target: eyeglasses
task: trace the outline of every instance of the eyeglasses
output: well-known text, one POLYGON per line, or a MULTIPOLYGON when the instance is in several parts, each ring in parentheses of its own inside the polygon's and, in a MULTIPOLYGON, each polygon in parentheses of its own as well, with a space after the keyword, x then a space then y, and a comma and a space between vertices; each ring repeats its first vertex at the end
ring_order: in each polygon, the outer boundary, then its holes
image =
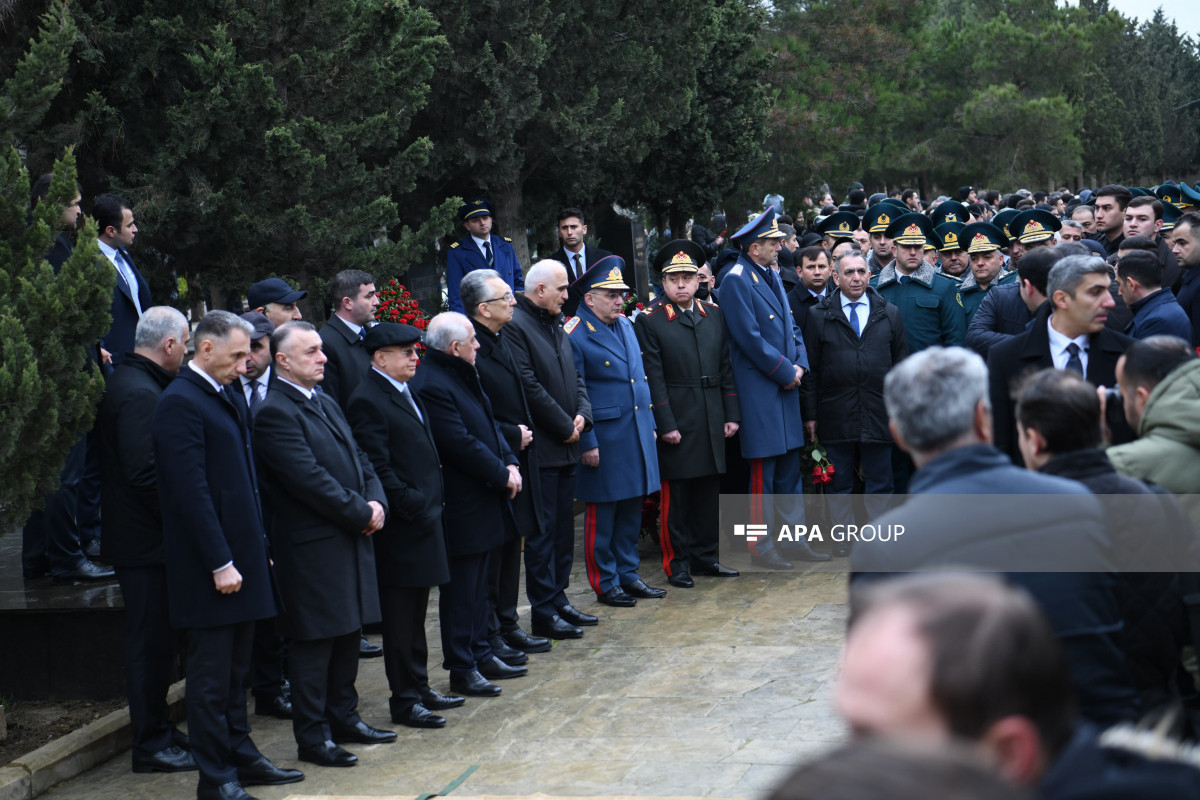
POLYGON ((490 303, 498 301, 503 301, 507 303, 511 302, 513 299, 513 295, 510 291, 502 296, 481 301, 483 303, 490 303))

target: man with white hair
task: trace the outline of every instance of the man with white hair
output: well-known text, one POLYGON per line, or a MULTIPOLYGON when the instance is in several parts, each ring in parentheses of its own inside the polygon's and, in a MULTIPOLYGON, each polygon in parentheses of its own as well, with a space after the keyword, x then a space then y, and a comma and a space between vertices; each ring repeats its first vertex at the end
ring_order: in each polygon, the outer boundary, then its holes
POLYGON ((138 772, 170 772, 196 769, 192 755, 179 745, 185 741, 169 720, 166 697, 170 682, 176 640, 169 622, 161 511, 158 496, 158 479, 150 427, 145 423, 152 418, 161 393, 178 373, 186 354, 189 332, 188 320, 175 308, 161 306, 148 308, 136 325, 133 351, 125 355, 111 376, 99 408, 96 428, 100 450, 102 504, 106 511, 102 519, 102 553, 116 571, 125 605, 125 675, 131 722, 133 771, 138 772))
POLYGON ((470 319, 456 312, 446 312, 433 317, 425 334, 427 353, 411 384, 428 415, 443 471, 445 495, 444 522, 450 579, 438 592, 444 666, 450 673, 450 688, 457 694, 476 697, 497 697, 502 690, 487 679, 517 678, 529 672, 525 666, 510 666, 496 656, 488 640, 490 604, 488 586, 489 554, 506 539, 515 536, 516 523, 510 503, 524 488, 518 459, 501 433, 475 367, 479 341, 470 319))
POLYGON ((583 637, 582 626, 597 625, 598 619, 575 608, 566 597, 574 555, 574 497, 578 467, 581 455, 580 435, 591 426, 591 406, 588 394, 574 364, 571 342, 559 321, 563 305, 568 299, 569 281, 564 264, 548 259, 533 263, 525 277, 525 290, 517 295, 512 321, 507 326, 507 338, 521 375, 533 422, 533 448, 539 471, 541 529, 525 539, 526 592, 531 605, 532 631, 535 636, 558 639, 583 637))

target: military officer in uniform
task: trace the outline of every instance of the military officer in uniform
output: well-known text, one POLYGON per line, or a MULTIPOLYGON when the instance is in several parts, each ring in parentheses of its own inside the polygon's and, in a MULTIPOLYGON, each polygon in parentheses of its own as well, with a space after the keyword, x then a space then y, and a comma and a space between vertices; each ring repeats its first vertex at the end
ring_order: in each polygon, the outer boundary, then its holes
POLYGON ((635 322, 658 431, 657 450, 661 480, 660 531, 664 570, 671 585, 687 589, 694 585, 691 574, 732 577, 739 573, 717 562, 720 477, 725 471, 725 439, 737 432, 740 415, 722 311, 713 304, 695 300, 699 268, 705 261, 704 249, 689 240, 674 240, 662 246, 655 260, 666 297, 655 302, 635 322))
POLYGON ((861 222, 861 227, 869 233, 870 251, 867 256, 868 267, 873 276, 878 274, 893 262, 894 254, 893 244, 886 232, 892 220, 904 214, 889 203, 878 203, 867 210, 861 222))
POLYGON ((1008 235, 1011 243, 1010 252, 1013 270, 1023 255, 1030 250, 1039 246, 1053 246, 1055 242, 1055 233, 1062 229, 1061 221, 1048 211, 1032 208, 1015 215, 1008 223, 1008 235))
POLYGON ((970 218, 969 209, 961 203, 951 200, 946 200, 936 206, 929 214, 931 224, 935 229, 942 224, 949 222, 967 224, 970 218))
POLYGON ((1009 241, 999 228, 987 222, 977 222, 964 227, 960 235, 960 241, 966 245, 970 264, 970 271, 961 282, 958 297, 968 328, 986 293, 994 286, 1006 285, 1017 281, 1017 270, 1006 271, 1001 248, 1009 241))
POLYGON ((968 257, 961 245, 960 234, 965 225, 959 222, 944 222, 935 227, 934 231, 940 258, 939 273, 957 282, 961 283, 968 269, 968 257))
POLYGON ((823 237, 820 245, 828 251, 832 251, 833 247, 841 240, 849 240, 853 241, 855 233, 860 227, 860 221, 857 214, 847 211, 839 211, 828 216, 817 225, 816 229, 823 237))
POLYGON ((929 218, 917 213, 909 213, 893 219, 884 235, 894 243, 895 255, 894 260, 872 279, 872 287, 899 308, 903 319, 910 353, 914 353, 932 345, 952 346, 964 344, 966 327, 962 310, 956 299, 957 286, 950 278, 937 274, 933 267, 923 261, 924 246, 933 234, 929 218))
POLYGON ((655 441, 655 425, 648 382, 632 323, 621 313, 628 286, 623 280, 624 259, 611 255, 596 262, 575 285, 583 293, 576 315, 564 327, 570 341, 575 365, 591 399, 593 428, 581 433, 582 461, 575 496, 587 504, 585 522, 585 555, 588 580, 599 601, 612 607, 634 606, 639 598, 660 598, 667 592, 647 585, 638 574, 639 559, 637 550, 643 498, 660 487, 655 441))
MULTIPOLYGON (((783 235, 778 229, 776 213, 772 207, 746 225, 731 238, 742 252, 720 285, 721 307, 729 334, 730 357, 744 422, 739 431, 743 456, 750 461, 750 495, 802 495, 801 450, 805 443, 798 386, 809 365, 802 338, 794 322, 779 279, 771 267, 783 235)), ((777 551, 770 536, 747 542, 753 564, 772 569, 791 569, 793 565, 777 551)), ((771 525, 769 507, 757 502, 752 504, 751 523, 771 525)), ((829 555, 816 553, 805 543, 797 543, 797 556, 806 560, 829 560, 829 555)))
POLYGON ((523 271, 512 247, 510 238, 493 235, 491 231, 493 222, 491 205, 486 198, 474 198, 460 207, 459 216, 468 234, 458 241, 451 244, 447 256, 446 274, 448 305, 449 311, 465 313, 458 290, 465 273, 478 269, 494 269, 515 294, 524 290, 523 271))

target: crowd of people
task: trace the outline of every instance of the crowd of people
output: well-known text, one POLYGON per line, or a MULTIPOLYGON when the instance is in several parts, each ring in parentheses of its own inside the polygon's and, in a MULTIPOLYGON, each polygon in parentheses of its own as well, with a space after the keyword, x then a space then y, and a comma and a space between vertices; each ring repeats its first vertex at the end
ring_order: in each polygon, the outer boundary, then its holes
MULTIPOLYGON (((119 581, 127 610, 126 662, 135 771, 199 770, 198 797, 244 799, 247 785, 299 782, 304 774, 272 765, 251 742, 246 685, 260 714, 291 719, 301 761, 346 768, 358 759, 341 745, 396 740, 358 717, 355 684, 360 657, 384 657, 392 722, 422 729, 446 726, 442 711, 503 692, 499 682, 528 674, 529 658, 600 623, 567 596, 575 549, 575 501, 582 501, 586 580, 599 603, 623 609, 667 594, 643 579, 638 547, 646 497, 658 494, 661 567, 672 590, 739 575, 719 559, 718 500, 722 493, 751 494, 756 523, 805 490, 805 447, 819 441, 833 466, 827 494, 1151 492, 1200 493, 1200 440, 1191 413, 1199 396, 1200 264, 1200 193, 1169 183, 1151 193, 1111 185, 1083 196, 986 198, 923 204, 913 191, 867 203, 859 190, 799 231, 773 202, 730 235, 722 218, 662 246, 652 261, 658 298, 629 318, 630 265, 588 243, 585 212, 567 207, 557 216, 562 249, 524 269, 493 225, 490 202, 474 198, 459 210, 465 233, 447 252, 448 309, 424 329, 377 319, 374 276, 348 269, 331 281, 332 316, 320 329, 302 319, 303 290, 271 277, 250 287, 245 314, 214 310, 193 323, 172 307, 156 306, 128 251, 137 231, 131 204, 112 194, 95 200, 102 259, 114 269, 113 328, 95 350, 108 382, 95 430, 79 439, 58 491, 25 529, 25 577, 119 581), (184 632, 188 737, 169 724, 165 701, 176 631, 184 632), (437 586, 446 695, 431 688, 425 625, 432 587, 437 586), (90 458, 100 477, 98 551, 82 533, 90 458), (522 566, 530 619, 519 619, 522 566), (382 631, 381 649, 362 636, 371 625, 382 631)), ((831 552, 767 536, 744 544, 755 567, 777 570, 848 555, 864 600, 857 600, 838 708, 857 732, 952 735, 993 746, 1006 776, 1055 796, 1096 796, 1051 788, 1115 755, 1085 724, 1114 725, 1196 698, 1185 663, 1195 595, 1187 575, 1123 576, 1110 572, 1013 579, 1016 585, 886 588, 892 567, 876 548, 840 545, 831 552), (897 684, 869 672, 883 663, 920 669, 897 684), (967 681, 941 675, 959 658, 981 666, 967 681), (999 612, 1013 630, 979 621, 999 612)), ((1127 757, 1122 774, 1134 786, 1153 770, 1127 757)), ((906 569, 935 566, 947 550, 932 545, 906 569)), ((61 265, 72 244, 64 233, 50 258, 61 265)), ((1186 769, 1169 780, 1196 781, 1186 769)))

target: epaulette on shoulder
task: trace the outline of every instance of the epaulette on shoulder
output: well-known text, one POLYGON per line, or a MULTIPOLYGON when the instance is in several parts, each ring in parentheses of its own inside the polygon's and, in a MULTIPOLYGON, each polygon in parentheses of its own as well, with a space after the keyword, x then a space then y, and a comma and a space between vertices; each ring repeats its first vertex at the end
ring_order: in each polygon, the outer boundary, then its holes
POLYGON ((643 314, 647 316, 652 316, 662 311, 665 305, 664 300, 656 300, 651 305, 644 309, 643 314))
POLYGON ((459 241, 458 243, 457 241, 450 244, 450 249, 458 248, 459 246, 459 241))
POLYGON ((737 264, 729 270, 729 274, 734 275, 741 276, 743 273, 743 264, 737 264))
POLYGON ((720 308, 717 304, 707 300, 697 300, 697 302, 705 306, 712 308, 720 308))
POLYGON ((509 237, 505 237, 501 237, 505 240, 504 241, 511 243, 512 241, 513 240, 509 237))
POLYGON ((573 316, 564 325, 564 331, 569 335, 578 327, 580 320, 579 316, 573 316))

